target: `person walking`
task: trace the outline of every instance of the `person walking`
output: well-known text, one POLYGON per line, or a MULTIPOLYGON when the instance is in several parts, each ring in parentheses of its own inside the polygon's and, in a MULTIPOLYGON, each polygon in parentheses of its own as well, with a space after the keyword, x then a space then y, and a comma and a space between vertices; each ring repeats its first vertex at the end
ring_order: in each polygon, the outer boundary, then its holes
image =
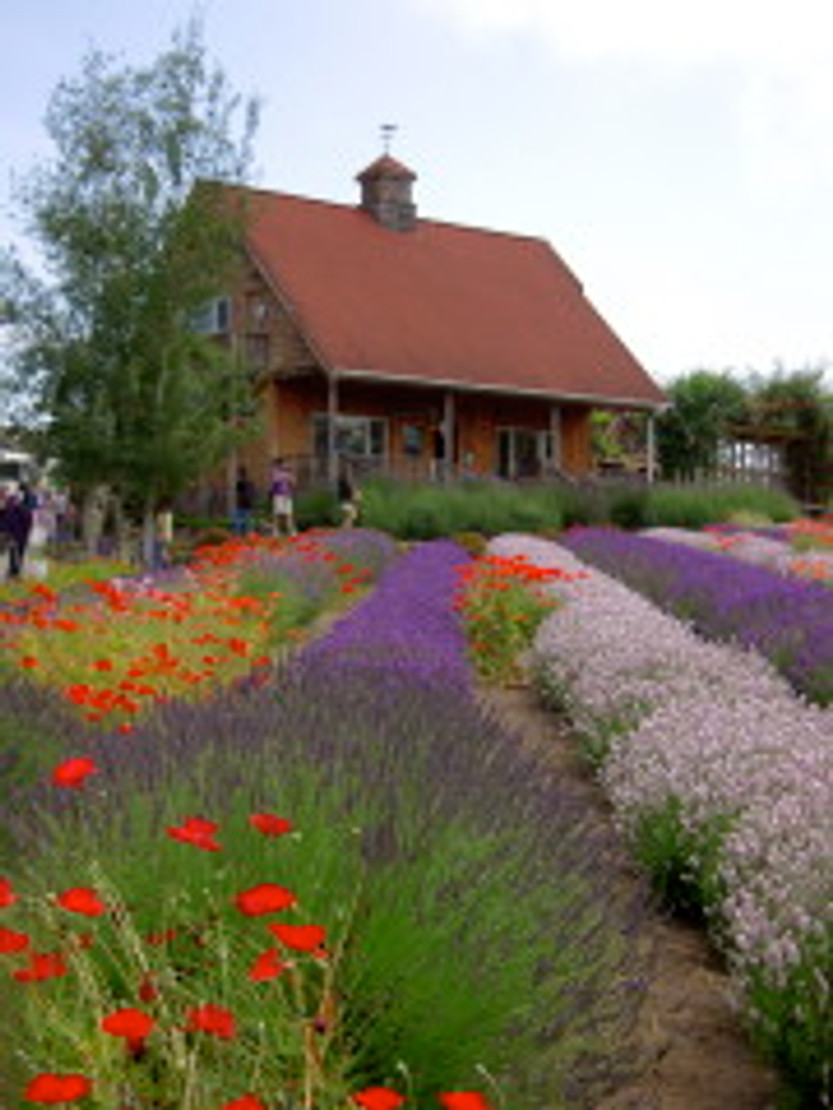
POLYGON ((156 513, 155 524, 156 541, 155 546, 154 559, 157 569, 163 569, 170 567, 172 562, 172 550, 174 539, 174 524, 173 503, 168 499, 163 499, 160 503, 156 513))
POLYGON ((282 457, 276 457, 273 462, 270 486, 270 490, 274 535, 278 538, 282 533, 292 537, 297 534, 294 512, 295 475, 282 457))
POLYGON ((256 501, 256 488, 249 475, 246 467, 242 464, 238 470, 235 486, 234 515, 232 525, 234 534, 245 537, 252 531, 254 510, 256 501))
POLYGON ((11 579, 20 577, 23 571, 26 553, 33 523, 36 500, 33 494, 25 484, 21 484, 19 491, 13 494, 6 504, 4 514, 4 530, 9 538, 9 550, 8 577, 11 579))
POLYGON ((358 518, 361 499, 361 492, 356 483, 353 471, 349 463, 343 462, 340 468, 337 485, 337 497, 341 512, 341 527, 350 528, 354 526, 358 518))

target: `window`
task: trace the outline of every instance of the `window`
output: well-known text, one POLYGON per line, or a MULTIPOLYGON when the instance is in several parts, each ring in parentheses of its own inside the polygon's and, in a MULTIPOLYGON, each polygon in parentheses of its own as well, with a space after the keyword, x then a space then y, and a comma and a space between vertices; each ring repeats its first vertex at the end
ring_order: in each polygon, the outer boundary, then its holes
MULTIPOLYGON (((381 458, 386 454, 387 431, 387 422, 382 418, 346 415, 337 415, 335 427, 335 448, 336 454, 372 458, 381 458)), ((314 414, 313 421, 314 454, 320 457, 328 455, 328 416, 324 414, 314 414)))
POLYGON ((268 330, 270 311, 268 298, 262 293, 248 294, 246 302, 247 325, 250 331, 257 332, 268 330))
POLYGON ((219 297, 209 301, 193 314, 191 318, 191 327, 194 332, 205 335, 224 335, 229 333, 231 325, 231 303, 229 297, 219 297))
POLYGON ((403 453, 409 457, 421 457, 424 451, 425 435, 425 430, 422 426, 414 424, 404 424, 402 427, 402 443, 403 453))
POLYGON ((552 434, 548 431, 540 431, 522 428, 507 427, 498 430, 498 473, 501 478, 516 479, 537 477, 543 474, 552 460, 552 434))
POLYGON ((262 370, 268 367, 270 351, 270 343, 268 335, 250 334, 246 336, 246 355, 249 365, 256 370, 262 370))

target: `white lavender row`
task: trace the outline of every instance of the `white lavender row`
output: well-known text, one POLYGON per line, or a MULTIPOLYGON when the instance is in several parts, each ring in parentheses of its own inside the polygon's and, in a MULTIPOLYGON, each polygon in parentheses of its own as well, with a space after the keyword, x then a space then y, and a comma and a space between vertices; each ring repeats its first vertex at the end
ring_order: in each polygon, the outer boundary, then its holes
MULTIPOLYGON (((620 583, 593 569, 587 578, 550 586, 566 603, 542 624, 534 648, 535 670, 551 696, 554 692, 602 760, 600 777, 613 802, 620 827, 633 842, 651 820, 677 813, 692 854, 685 864, 695 876, 713 868, 711 915, 756 1025, 772 1044, 788 1036, 811 1049, 818 1069, 817 1084, 829 1084, 829 1059, 824 1063, 823 1030, 833 980, 829 959, 833 897, 833 711, 808 704, 757 654, 731 645, 710 643, 620 583)), ((497 555, 525 555, 535 564, 572 570, 588 569, 566 549, 547 540, 505 535, 489 545, 497 555)))

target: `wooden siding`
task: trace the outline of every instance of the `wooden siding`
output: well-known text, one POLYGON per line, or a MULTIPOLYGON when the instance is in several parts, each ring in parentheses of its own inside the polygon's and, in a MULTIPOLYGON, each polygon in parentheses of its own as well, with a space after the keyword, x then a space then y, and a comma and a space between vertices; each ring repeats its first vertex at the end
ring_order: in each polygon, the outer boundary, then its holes
MULTIPOLYGON (((313 415, 328 412, 328 377, 289 310, 253 264, 248 267, 233 301, 234 341, 257 373, 262 422, 257 437, 240 449, 233 464, 244 463, 259 487, 266 483, 271 460, 278 454, 296 460, 310 460, 314 454, 313 415)), ((454 471, 484 476, 499 473, 499 431, 544 433, 551 432, 553 403, 560 412, 560 468, 575 477, 587 474, 592 468, 590 429, 591 406, 523 395, 500 394, 476 389, 451 390, 454 430, 451 459, 454 471)), ((387 430, 385 468, 412 478, 427 477, 433 473, 434 432, 443 422, 448 391, 433 384, 420 385, 345 377, 336 381, 336 411, 341 414, 385 419, 387 430), (421 453, 407 454, 405 440, 408 435, 421 438, 421 453)))

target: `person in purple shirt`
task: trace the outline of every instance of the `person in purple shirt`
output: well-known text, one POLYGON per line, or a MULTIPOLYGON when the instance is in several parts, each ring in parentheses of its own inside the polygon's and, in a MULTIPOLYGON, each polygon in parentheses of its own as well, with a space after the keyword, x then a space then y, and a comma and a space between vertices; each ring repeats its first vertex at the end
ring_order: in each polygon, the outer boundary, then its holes
POLYGON ((276 457, 273 462, 271 475, 270 490, 274 532, 275 536, 285 535, 294 536, 297 532, 294 516, 295 475, 282 457, 276 457))

